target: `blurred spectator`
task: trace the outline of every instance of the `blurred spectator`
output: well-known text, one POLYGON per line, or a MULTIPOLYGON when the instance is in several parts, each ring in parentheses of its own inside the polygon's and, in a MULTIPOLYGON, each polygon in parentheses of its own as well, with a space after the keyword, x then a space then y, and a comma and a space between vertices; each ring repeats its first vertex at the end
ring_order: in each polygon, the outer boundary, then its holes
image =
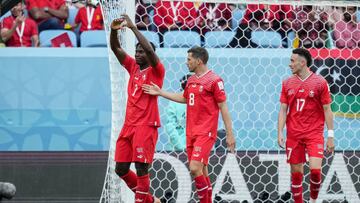
POLYGON ((324 48, 326 44, 326 40, 328 39, 328 34, 329 26, 327 22, 328 16, 323 8, 319 7, 305 6, 300 6, 295 9, 296 17, 292 23, 292 27, 296 33, 299 40, 299 46, 306 48, 324 48))
POLYGON ((173 1, 165 1, 159 0, 155 6, 154 16, 153 20, 158 29, 160 40, 160 46, 164 45, 163 44, 163 35, 166 31, 173 30, 180 30, 178 29, 187 30, 194 30, 198 31, 198 27, 196 25, 196 21, 198 14, 195 6, 193 2, 173 1))
POLYGON ((336 23, 335 24, 334 29, 333 31, 335 44, 337 48, 353 48, 360 47, 360 23, 357 22, 356 15, 356 7, 346 7, 348 8, 343 8, 343 16, 341 20, 336 23))
POLYGON ((154 9, 153 8, 152 4, 146 4, 142 1, 144 0, 137 0, 136 3, 136 9, 135 22, 138 29, 143 30, 150 30, 150 24, 151 26, 149 11, 150 13, 150 9, 154 9))
POLYGON ((86 6, 79 9, 79 10, 75 18, 75 24, 72 26, 75 28, 79 26, 80 23, 81 25, 80 30, 79 30, 81 34, 83 31, 92 30, 102 30, 104 29, 104 25, 101 8, 98 0, 86 0, 86 6))
POLYGON ((66 0, 67 2, 67 7, 70 9, 79 9, 83 7, 85 7, 85 0, 66 0))
POLYGON ((1 37, 8 47, 28 47, 35 46, 35 47, 39 46, 39 39, 37 26, 36 22, 29 18, 25 16, 24 17, 24 13, 25 5, 20 2, 14 6, 11 10, 11 15, 3 19, 1 30, 1 37))
POLYGON ((200 7, 199 8, 199 20, 198 25, 202 34, 204 34, 208 31, 215 31, 230 30, 231 26, 232 10, 229 4, 223 3, 202 3, 200 7))
POLYGON ((290 46, 290 47, 292 46, 288 44, 288 35, 292 30, 292 26, 291 22, 295 19, 295 15, 292 6, 288 5, 280 5, 278 11, 277 9, 276 17, 277 15, 276 21, 274 21, 275 24, 271 27, 282 36, 282 47, 287 48, 290 46))
POLYGON ((26 0, 27 6, 27 8, 31 17, 38 23, 38 26, 39 32, 50 29, 63 29, 65 20, 68 18, 68 8, 67 8, 65 0, 26 0))
POLYGON ((236 32, 235 36, 230 43, 228 47, 236 48, 237 47, 258 47, 258 45, 251 41, 251 32, 257 30, 263 30, 278 31, 282 36, 284 40, 285 36, 286 38, 284 29, 280 29, 280 22, 284 22, 284 27, 286 24, 284 20, 280 18, 290 13, 289 7, 283 7, 284 11, 280 10, 283 9, 278 5, 254 4, 248 4, 243 18, 236 32))
MULTIPOLYGON (((169 140, 173 150, 180 151, 184 150, 186 146, 186 140, 185 129, 186 117, 185 119, 186 113, 186 106, 185 104, 169 101, 169 104, 165 111, 166 111, 166 123, 164 127, 166 132, 169 137, 169 140)), ((181 91, 183 91, 186 86, 187 80, 191 75, 189 74, 184 76, 183 76, 180 81, 181 85, 181 91)))

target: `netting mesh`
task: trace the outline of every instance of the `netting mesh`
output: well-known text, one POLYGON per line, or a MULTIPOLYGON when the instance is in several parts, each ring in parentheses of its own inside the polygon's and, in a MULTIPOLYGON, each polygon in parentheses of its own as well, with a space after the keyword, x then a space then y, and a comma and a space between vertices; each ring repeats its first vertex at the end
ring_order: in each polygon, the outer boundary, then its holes
MULTIPOLYGON (((320 191, 319 202, 360 202, 360 165, 359 161, 360 127, 360 59, 360 17, 358 9, 359 4, 353 1, 339 1, 335 4, 323 1, 286 1, 290 4, 281 4, 277 1, 263 1, 272 5, 246 4, 242 1, 211 1, 218 3, 213 4, 197 2, 137 1, 135 20, 142 33, 157 46, 157 53, 167 69, 163 88, 169 91, 176 92, 181 91, 181 78, 188 73, 185 63, 188 47, 195 45, 207 47, 210 54, 209 67, 224 79, 228 105, 232 118, 238 153, 234 156, 227 153, 224 147, 223 124, 219 122, 219 139, 211 155, 209 167, 210 177, 213 187, 214 200, 243 201, 265 201, 274 202, 290 199, 290 171, 284 152, 277 147, 277 119, 281 81, 291 75, 288 65, 292 47, 308 47, 314 57, 314 63, 311 68, 314 72, 323 76, 329 83, 333 100, 332 109, 335 114, 335 135, 336 155, 326 155, 323 163, 322 174, 323 182, 320 191)), ((189 173, 184 145, 184 106, 174 104, 160 97, 159 102, 163 127, 159 129, 159 137, 155 159, 151 169, 151 193, 163 198, 168 202, 197 202, 194 185, 189 173)), ((110 54, 113 100, 113 127, 108 172, 102 197, 102 202, 133 202, 132 192, 119 185, 119 179, 114 172, 112 158, 114 144, 120 130, 125 106, 125 74, 114 57, 110 54)), ((102 3, 106 24, 123 12, 125 1, 104 1, 102 3)), ((305 169, 304 198, 309 199, 309 186, 308 165, 305 169)))

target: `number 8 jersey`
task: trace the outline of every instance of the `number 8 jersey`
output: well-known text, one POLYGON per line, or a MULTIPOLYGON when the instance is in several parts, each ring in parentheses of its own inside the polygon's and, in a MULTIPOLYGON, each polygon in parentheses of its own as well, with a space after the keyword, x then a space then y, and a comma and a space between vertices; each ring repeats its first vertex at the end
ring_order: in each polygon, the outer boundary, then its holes
POLYGON ((300 138, 310 136, 323 136, 325 116, 324 115, 323 105, 330 104, 331 100, 328 84, 324 78, 318 75, 311 73, 308 77, 303 80, 298 77, 299 76, 294 75, 283 81, 280 99, 281 103, 287 104, 289 109, 286 120, 287 136, 300 138))
POLYGON ((200 76, 194 75, 189 78, 186 86, 183 95, 186 99, 187 105, 186 128, 186 136, 193 136, 207 134, 212 137, 216 138, 218 124, 219 110, 218 103, 226 101, 226 97, 223 80, 217 75, 210 70, 200 76))

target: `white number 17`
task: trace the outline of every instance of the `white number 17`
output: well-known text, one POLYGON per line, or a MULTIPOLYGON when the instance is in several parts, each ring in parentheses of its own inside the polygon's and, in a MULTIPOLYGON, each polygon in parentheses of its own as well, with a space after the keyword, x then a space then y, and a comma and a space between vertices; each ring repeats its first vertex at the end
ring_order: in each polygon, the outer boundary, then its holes
POLYGON ((302 111, 305 104, 305 99, 297 99, 296 110, 297 111, 302 111))

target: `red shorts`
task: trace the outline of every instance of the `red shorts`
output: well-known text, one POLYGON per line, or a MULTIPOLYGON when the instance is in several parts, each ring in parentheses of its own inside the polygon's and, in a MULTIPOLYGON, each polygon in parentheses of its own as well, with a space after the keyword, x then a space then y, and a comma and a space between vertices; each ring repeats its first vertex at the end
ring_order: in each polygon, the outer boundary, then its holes
POLYGON ((130 126, 124 125, 120 133, 116 143, 115 156, 115 162, 133 162, 148 163, 152 163, 154 155, 156 144, 158 138, 158 134, 157 127, 151 126, 130 126))
POLYGON ((309 157, 314 157, 323 158, 324 150, 324 139, 323 135, 314 136, 314 135, 310 137, 298 138, 290 137, 288 136, 286 140, 286 148, 287 162, 291 164, 295 164, 304 163, 306 162, 306 153, 307 153, 309 157))
POLYGON ((216 141, 216 139, 206 134, 207 135, 202 135, 188 136, 186 140, 186 150, 188 157, 188 161, 194 160, 199 161, 206 165, 208 164, 208 161, 210 153, 216 141))

